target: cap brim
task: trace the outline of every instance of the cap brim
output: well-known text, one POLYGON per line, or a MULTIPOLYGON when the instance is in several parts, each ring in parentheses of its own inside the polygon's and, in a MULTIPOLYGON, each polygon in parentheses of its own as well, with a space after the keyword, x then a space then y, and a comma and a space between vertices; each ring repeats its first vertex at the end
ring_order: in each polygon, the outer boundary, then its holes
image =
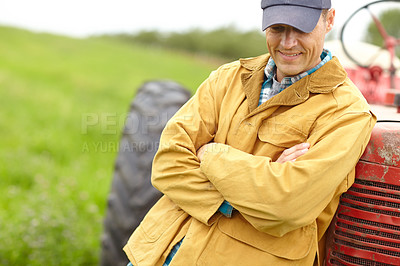
POLYGON ((296 28, 304 32, 308 33, 313 31, 319 20, 322 10, 320 9, 308 8, 299 6, 283 5, 274 6, 268 7, 263 10, 263 31, 269 27, 273 25, 280 24, 288 25, 296 28))

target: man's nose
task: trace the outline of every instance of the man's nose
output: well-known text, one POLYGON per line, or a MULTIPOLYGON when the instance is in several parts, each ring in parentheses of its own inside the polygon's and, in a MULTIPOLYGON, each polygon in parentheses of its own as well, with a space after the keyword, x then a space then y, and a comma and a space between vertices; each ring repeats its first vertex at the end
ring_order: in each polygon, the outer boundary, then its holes
POLYGON ((296 32, 292 29, 289 28, 285 30, 282 37, 281 42, 282 47, 286 48, 284 49, 289 49, 297 45, 297 36, 296 32))

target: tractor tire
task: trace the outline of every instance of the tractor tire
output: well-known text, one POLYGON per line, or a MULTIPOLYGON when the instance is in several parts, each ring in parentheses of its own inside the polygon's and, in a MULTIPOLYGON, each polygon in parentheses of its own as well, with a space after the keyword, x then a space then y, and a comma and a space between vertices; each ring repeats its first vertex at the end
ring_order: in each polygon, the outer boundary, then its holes
POLYGON ((155 204, 162 194, 151 185, 151 168, 153 158, 158 148, 161 133, 167 122, 190 97, 190 92, 186 89, 173 81, 150 81, 141 86, 131 104, 119 145, 118 155, 116 159, 113 179, 110 193, 108 197, 108 204, 104 224, 100 262, 102 266, 126 266, 129 261, 122 249, 128 239, 150 208, 155 204))

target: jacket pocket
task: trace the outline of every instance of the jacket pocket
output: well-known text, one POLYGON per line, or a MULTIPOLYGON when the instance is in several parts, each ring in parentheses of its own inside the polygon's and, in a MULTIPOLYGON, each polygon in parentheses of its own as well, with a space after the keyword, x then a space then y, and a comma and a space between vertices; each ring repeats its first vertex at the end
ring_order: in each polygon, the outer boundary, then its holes
POLYGON ((291 126, 284 123, 278 123, 277 121, 269 120, 265 120, 259 129, 258 133, 258 137, 261 141, 270 143, 276 146, 281 147, 288 148, 306 141, 308 136, 302 131, 296 128, 291 126))
POLYGON ((223 233, 234 239, 246 244, 252 247, 280 258, 291 260, 299 260, 307 257, 316 238, 316 222, 288 233, 281 237, 275 237, 257 230, 243 218, 243 216, 239 214, 229 219, 220 219, 218 225, 219 230, 223 233))
POLYGON ((146 237, 147 241, 152 242, 157 241, 163 233, 167 231, 181 216, 185 214, 188 215, 184 211, 165 196, 163 196, 151 209, 140 224, 141 229, 146 237))
POLYGON ((153 207, 148 213, 138 227, 132 234, 124 248, 124 250, 130 260, 135 262, 138 265, 159 265, 161 258, 172 242, 183 229, 185 223, 188 219, 188 215, 181 209, 165 196, 163 196, 153 207))

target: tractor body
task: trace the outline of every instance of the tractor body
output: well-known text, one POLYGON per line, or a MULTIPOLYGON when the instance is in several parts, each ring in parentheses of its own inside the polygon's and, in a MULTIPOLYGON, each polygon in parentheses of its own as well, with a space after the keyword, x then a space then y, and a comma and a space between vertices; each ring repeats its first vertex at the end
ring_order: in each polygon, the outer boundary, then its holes
POLYGON ((400 123, 378 123, 374 129, 369 143, 364 153, 356 167, 356 180, 352 187, 342 195, 338 209, 330 227, 326 246, 327 252, 326 265, 400 265, 400 123))

